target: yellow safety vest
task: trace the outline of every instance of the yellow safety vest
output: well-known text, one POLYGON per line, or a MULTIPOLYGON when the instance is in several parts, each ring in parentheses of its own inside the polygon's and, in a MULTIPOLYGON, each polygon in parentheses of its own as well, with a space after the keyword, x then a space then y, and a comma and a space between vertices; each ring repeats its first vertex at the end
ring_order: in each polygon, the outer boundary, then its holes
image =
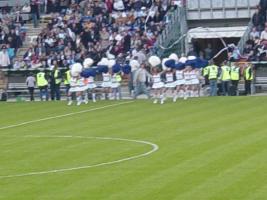
POLYGON ((70 70, 69 70, 65 72, 64 84, 67 85, 71 84, 70 83, 71 75, 70 74, 70 70))
POLYGON ((253 71, 252 73, 251 67, 247 67, 245 70, 245 79, 248 80, 253 80, 253 71), (251 75, 249 72, 251 70, 251 75))
POLYGON ((40 87, 47 86, 48 84, 48 82, 45 77, 45 73, 44 72, 41 72, 37 73, 37 86, 40 87))
POLYGON ((229 66, 223 66, 221 67, 222 71, 221 81, 222 79, 222 81, 226 81, 231 79, 230 73, 231 69, 229 66))
POLYGON ((203 76, 207 76, 209 71, 208 67, 205 67, 202 72, 203 76))
POLYGON ((210 65, 209 67, 208 65, 208 76, 209 74, 208 78, 209 80, 213 79, 217 79, 218 71, 218 66, 214 65, 210 65))
POLYGON ((239 80, 240 76, 239 78, 239 69, 240 71, 239 67, 233 66, 231 68, 231 75, 230 73, 231 77, 231 80, 239 80))
POLYGON ((58 84, 62 83, 61 82, 61 79, 59 77, 59 70, 56 69, 54 72, 55 83, 58 84))
POLYGON ((117 82, 121 82, 122 79, 120 75, 118 73, 116 76, 116 80, 117 82))

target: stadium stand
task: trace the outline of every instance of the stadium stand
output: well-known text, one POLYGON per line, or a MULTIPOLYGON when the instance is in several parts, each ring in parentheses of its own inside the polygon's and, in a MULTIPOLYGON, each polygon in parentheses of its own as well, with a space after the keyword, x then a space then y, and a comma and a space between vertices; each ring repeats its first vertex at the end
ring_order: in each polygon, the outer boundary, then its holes
POLYGON ((40 67, 49 68, 56 63, 61 68, 66 68, 76 60, 81 60, 87 57, 92 57, 97 62, 104 56, 114 57, 115 55, 123 63, 127 56, 139 56, 141 62, 146 59, 146 55, 155 51, 154 45, 158 36, 160 35, 170 20, 166 14, 176 9, 179 1, 175 2, 165 1, 156 1, 152 5, 152 1, 142 2, 144 1, 131 2, 130 0, 126 5, 120 3, 123 1, 118 1, 112 6, 109 1, 104 2, 100 1, 93 2, 89 1, 78 1, 64 6, 55 1, 53 6, 49 0, 47 6, 47 10, 49 23, 42 28, 29 30, 29 34, 34 33, 28 37, 27 46, 32 45, 28 48, 23 47, 18 56, 13 69, 5 69, 11 73, 15 71, 40 67), (36 42, 34 36, 38 34, 36 42))
MULTIPOLYGON (((263 29, 266 16, 263 16, 263 5, 259 6, 252 0, 243 1, 237 0, 230 0, 226 3, 222 0, 177 0, 133 1, 129 0, 103 1, 98 0, 94 1, 82 0, 84 1, 47 1, 46 6, 43 1, 33 2, 38 3, 41 14, 39 28, 34 28, 32 24, 27 23, 22 25, 22 33, 28 32, 22 38, 24 42, 22 47, 17 49, 15 58, 10 66, 0 71, 0 87, 4 88, 13 93, 14 89, 21 91, 26 90, 24 80, 30 71, 36 72, 40 67, 48 70, 56 65, 63 71, 75 61, 82 61, 87 57, 94 58, 95 64, 103 57, 116 58, 118 63, 125 63, 126 60, 137 56, 140 63, 146 61, 148 55, 156 54, 163 57, 175 51, 178 55, 190 55, 205 56, 206 52, 217 52, 225 46, 219 42, 222 37, 227 44, 234 43, 238 48, 228 48, 228 55, 231 61, 255 61, 264 60, 265 50, 261 44, 255 46, 260 33, 263 29), (247 27, 248 19, 252 20, 247 27), (229 30, 233 35, 229 36, 229 30), (201 31, 200 26, 204 27, 201 31)), ((25 0, 18 5, 13 1, 4 1, 0 1, 4 8, 8 6, 12 10, 23 10, 22 5, 26 9, 30 2, 25 0)), ((265 84, 265 78, 256 78, 256 87, 265 84)), ((261 35, 264 36, 264 30, 261 35)))

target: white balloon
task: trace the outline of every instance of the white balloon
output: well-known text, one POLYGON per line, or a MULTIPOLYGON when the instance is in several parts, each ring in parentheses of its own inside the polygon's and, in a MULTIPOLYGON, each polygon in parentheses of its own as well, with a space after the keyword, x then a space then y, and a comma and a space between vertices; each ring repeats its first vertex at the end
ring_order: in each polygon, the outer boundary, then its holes
POLYGON ((196 58, 196 56, 188 56, 187 60, 195 60, 196 58))
POLYGON ((149 64, 153 67, 157 67, 156 66, 161 64, 161 59, 157 56, 150 56, 148 60, 149 64))
POLYGON ((72 76, 77 76, 82 72, 83 68, 83 67, 80 63, 76 63, 71 66, 71 71, 70 71, 72 76))
POLYGON ((188 60, 187 59, 186 57, 181 57, 179 60, 179 62, 184 63, 188 60))
POLYGON ((178 54, 173 53, 171 55, 170 53, 169 59, 172 59, 176 61, 177 63, 179 60, 179 59, 177 55, 178 54))
POLYGON ((89 58, 86 58, 83 63, 84 68, 88 68, 92 66, 94 62, 93 59, 89 58))
POLYGON ((109 64, 109 60, 106 58, 102 58, 100 62, 97 63, 97 65, 103 65, 108 66, 109 64))
POLYGON ((111 68, 112 68, 112 66, 116 64, 116 62, 113 58, 112 60, 109 60, 108 67, 111 68))

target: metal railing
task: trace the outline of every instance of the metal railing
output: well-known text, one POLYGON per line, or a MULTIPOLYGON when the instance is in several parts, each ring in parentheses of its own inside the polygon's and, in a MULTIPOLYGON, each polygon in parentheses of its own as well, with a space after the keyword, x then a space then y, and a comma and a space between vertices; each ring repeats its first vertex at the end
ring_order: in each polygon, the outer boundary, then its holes
MULTIPOLYGON (((173 11, 169 11, 167 14, 168 20, 169 21, 162 33, 159 36, 155 44, 156 50, 158 55, 161 56, 163 55, 165 51, 169 49, 168 46, 175 42, 176 41, 187 32, 187 28, 186 11, 184 7, 178 7, 177 9, 173 11)), ((177 45, 181 52, 185 52, 185 43, 184 39, 185 38, 181 39, 177 45)))
POLYGON ((244 34, 241 38, 237 46, 238 46, 238 50, 239 49, 241 54, 243 54, 244 48, 246 44, 246 43, 249 39, 250 38, 250 34, 252 30, 253 24, 251 19, 246 30, 244 34))

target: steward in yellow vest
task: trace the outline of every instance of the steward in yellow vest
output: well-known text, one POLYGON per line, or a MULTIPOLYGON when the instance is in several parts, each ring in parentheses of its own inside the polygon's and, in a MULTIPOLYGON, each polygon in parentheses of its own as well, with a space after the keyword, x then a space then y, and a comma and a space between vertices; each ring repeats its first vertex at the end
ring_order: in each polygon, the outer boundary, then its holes
POLYGON ((254 75, 253 70, 251 65, 250 64, 245 68, 244 72, 245 88, 245 93, 246 95, 250 95, 251 93, 251 85, 253 78, 254 80, 254 75))
POLYGON ((41 72, 43 71, 37 73, 37 86, 40 87, 47 87, 48 85, 48 81, 47 81, 45 72, 41 72))
POLYGON ((70 83, 71 77, 70 70, 67 70, 64 74, 64 79, 63 77, 64 81, 64 85, 66 86, 66 93, 67 95, 70 88, 70 83))
POLYGON ((60 100, 60 86, 62 79, 61 80, 61 75, 60 71, 59 71, 56 63, 55 62, 53 70, 51 72, 50 84, 51 96, 51 100, 55 100, 56 97, 56 100, 60 100))
POLYGON ((210 61, 210 65, 208 66, 207 67, 208 72, 208 76, 210 88, 210 96, 217 96, 217 90, 218 90, 217 86, 217 82, 219 70, 218 66, 213 63, 213 61, 210 61))
POLYGON ((205 85, 208 85, 209 84, 208 75, 208 67, 206 67, 202 69, 202 74, 205 80, 205 85))
POLYGON ((42 102, 45 98, 46 101, 48 101, 48 83, 45 72, 41 71, 39 72, 38 72, 36 76, 37 78, 36 77, 37 83, 37 85, 40 90, 40 98, 42 102))
POLYGON ((238 85, 240 78, 240 67, 234 65, 232 66, 231 67, 231 73, 230 71, 231 83, 232 87, 231 88, 231 96, 234 96, 239 95, 238 90, 238 85))
POLYGON ((221 78, 220 76, 222 83, 221 81, 222 89, 222 93, 224 96, 228 96, 229 95, 229 91, 231 76, 230 77, 231 67, 227 65, 227 61, 225 61, 222 66, 221 69, 221 78))

